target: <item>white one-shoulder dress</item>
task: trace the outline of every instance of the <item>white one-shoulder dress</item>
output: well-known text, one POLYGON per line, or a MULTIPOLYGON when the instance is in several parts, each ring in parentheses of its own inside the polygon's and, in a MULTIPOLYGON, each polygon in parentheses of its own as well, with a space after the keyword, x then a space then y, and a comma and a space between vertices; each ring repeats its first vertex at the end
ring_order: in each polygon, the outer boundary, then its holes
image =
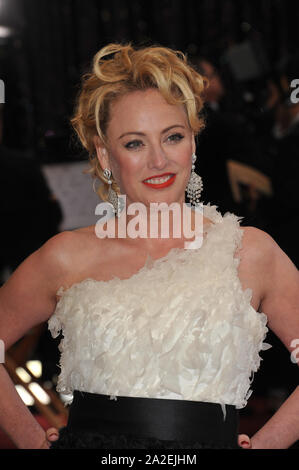
POLYGON ((70 404, 75 391, 109 395, 112 400, 122 396, 207 402, 221 405, 224 417, 226 412, 225 405, 233 405, 238 409, 246 406, 254 373, 259 369, 261 359, 259 352, 272 346, 264 342, 268 330, 266 314, 255 310, 251 305, 252 289, 243 290, 238 275, 239 258, 234 255, 242 242, 243 230, 240 226, 240 217, 228 212, 223 217, 216 206, 203 205, 203 214, 213 222, 205 231, 202 245, 197 249, 172 248, 164 258, 154 260, 149 257, 144 267, 128 279, 114 278, 108 281, 100 281, 89 278, 77 283, 66 289, 62 287, 58 290, 59 299, 54 313, 47 324, 53 337, 64 334, 59 347, 61 353, 60 372, 56 391, 68 395, 70 404))

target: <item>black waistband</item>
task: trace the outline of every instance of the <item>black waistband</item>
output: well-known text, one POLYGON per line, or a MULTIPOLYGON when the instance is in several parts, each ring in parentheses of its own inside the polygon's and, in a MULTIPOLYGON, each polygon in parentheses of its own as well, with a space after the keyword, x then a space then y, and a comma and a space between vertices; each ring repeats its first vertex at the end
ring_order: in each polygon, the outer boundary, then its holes
POLYGON ((165 399, 132 397, 119 396, 111 400, 109 395, 105 395, 76 391, 74 393, 74 398, 69 410, 68 429, 73 430, 115 434, 129 434, 137 437, 154 438, 164 440, 198 441, 219 443, 234 446, 237 442, 239 419, 238 410, 233 405, 226 405, 226 416, 225 421, 220 404, 205 402, 165 399))

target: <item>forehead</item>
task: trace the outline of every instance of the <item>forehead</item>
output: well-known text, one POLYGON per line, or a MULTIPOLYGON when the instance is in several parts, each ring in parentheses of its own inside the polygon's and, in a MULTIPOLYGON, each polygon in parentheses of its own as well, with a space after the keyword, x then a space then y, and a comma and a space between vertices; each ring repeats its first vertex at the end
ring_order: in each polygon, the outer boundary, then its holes
POLYGON ((142 128, 153 127, 153 128, 163 126, 167 127, 167 125, 180 124, 188 125, 188 120, 184 105, 177 105, 169 104, 158 90, 152 89, 144 90, 130 92, 114 101, 111 105, 110 110, 110 120, 108 128, 112 130, 117 127, 119 131, 129 127, 133 130, 142 130, 142 128))

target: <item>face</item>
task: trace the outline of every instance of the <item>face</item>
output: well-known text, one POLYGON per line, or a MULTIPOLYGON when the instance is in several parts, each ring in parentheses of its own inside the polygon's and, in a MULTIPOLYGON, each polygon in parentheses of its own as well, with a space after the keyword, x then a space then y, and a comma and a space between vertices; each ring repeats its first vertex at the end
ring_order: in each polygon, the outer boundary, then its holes
POLYGON ((169 105, 158 90, 152 89, 147 90, 131 92, 112 103, 110 111, 110 119, 107 129, 108 148, 102 147, 98 136, 94 140, 99 160, 102 168, 109 168, 120 189, 121 194, 126 194, 128 204, 139 201, 147 206, 152 202, 165 202, 169 204, 173 202, 183 203, 185 199, 185 189, 189 179, 192 164, 191 160, 192 154, 195 150, 194 136, 189 124, 187 115, 183 105, 169 105))
POLYGON ((206 101, 211 102, 216 102, 220 100, 224 94, 224 88, 221 80, 215 68, 210 63, 205 61, 201 61, 200 66, 203 73, 209 80, 209 85, 205 92, 205 97, 206 101))

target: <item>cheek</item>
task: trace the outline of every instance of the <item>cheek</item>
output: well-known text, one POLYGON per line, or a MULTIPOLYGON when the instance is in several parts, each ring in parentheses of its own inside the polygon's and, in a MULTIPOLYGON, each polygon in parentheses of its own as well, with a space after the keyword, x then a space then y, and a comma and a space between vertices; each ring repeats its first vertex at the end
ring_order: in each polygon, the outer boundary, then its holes
POLYGON ((120 171, 120 169, 118 161, 114 158, 113 157, 110 161, 110 166, 112 173, 112 174, 115 179, 119 179, 120 171))
POLYGON ((178 162, 180 162, 181 166, 187 169, 188 169, 191 167, 192 163, 192 144, 190 143, 186 143, 186 145, 185 145, 180 148, 178 148, 177 155, 178 162))
POLYGON ((129 157, 131 156, 125 155, 125 158, 124 156, 120 156, 117 162, 117 172, 118 176, 125 186, 131 179, 137 180, 136 179, 136 175, 140 174, 141 168, 140 159, 134 158, 129 157))

